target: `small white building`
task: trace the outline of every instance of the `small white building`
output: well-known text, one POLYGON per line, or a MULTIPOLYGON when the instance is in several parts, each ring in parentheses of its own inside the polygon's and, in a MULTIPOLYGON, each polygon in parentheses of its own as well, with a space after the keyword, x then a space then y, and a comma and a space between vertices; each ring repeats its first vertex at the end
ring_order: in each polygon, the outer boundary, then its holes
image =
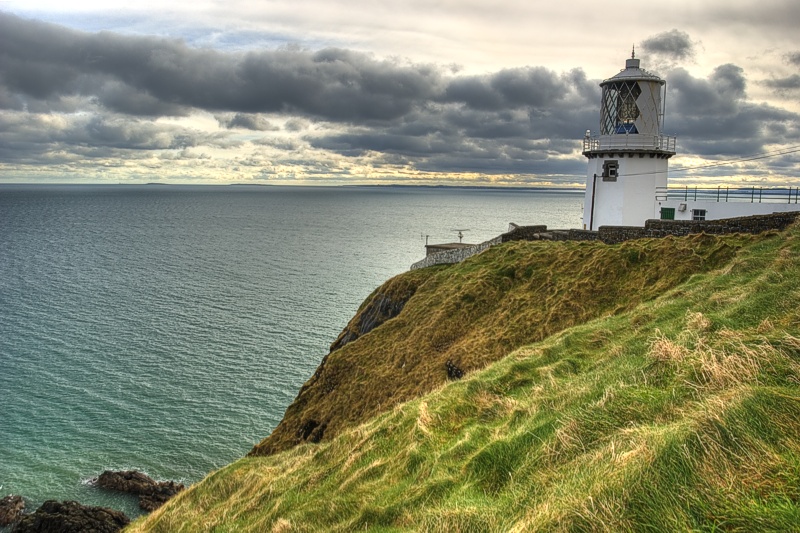
POLYGON ((588 158, 588 167, 583 220, 583 229, 596 230, 601 226, 643 226, 647 219, 708 220, 797 210, 800 193, 797 189, 729 188, 704 189, 668 186, 668 161, 676 152, 676 137, 663 135, 666 81, 641 68, 640 63, 633 55, 626 62, 625 69, 600 84, 602 91, 599 136, 587 131, 583 141, 583 154, 588 158))

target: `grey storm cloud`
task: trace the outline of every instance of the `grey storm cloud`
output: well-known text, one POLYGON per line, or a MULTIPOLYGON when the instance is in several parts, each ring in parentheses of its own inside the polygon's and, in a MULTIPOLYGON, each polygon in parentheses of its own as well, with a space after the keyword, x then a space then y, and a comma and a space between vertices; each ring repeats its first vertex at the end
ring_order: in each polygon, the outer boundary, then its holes
MULTIPOLYGON (((596 127, 599 123, 599 108, 600 92, 597 82, 587 80, 585 74, 579 70, 558 74, 543 68, 505 69, 493 74, 456 78, 450 81, 438 102, 413 111, 400 119, 381 124, 371 124, 368 129, 333 134, 311 140, 312 146, 352 156, 373 152, 417 158, 416 167, 424 170, 499 173, 529 173, 544 172, 543 154, 570 154, 576 149, 578 139, 588 127, 596 127)), ((559 170, 576 169, 575 160, 570 163, 558 163, 559 170)))
MULTIPOLYGON (((772 89, 777 93, 782 94, 786 94, 793 93, 800 90, 800 74, 795 73, 785 77, 769 79, 762 82, 764 85, 772 89)), ((792 66, 800 67, 800 51, 794 51, 784 55, 788 64, 792 66)))
MULTIPOLYGON (((378 59, 368 54, 336 48, 313 51, 293 47, 247 52, 225 52, 191 47, 181 41, 104 32, 87 33, 0 13, 0 109, 0 156, 6 161, 32 160, 61 151, 98 154, 129 150, 134 158, 145 152, 238 142, 230 132, 204 133, 149 120, 164 116, 186 116, 199 109, 211 113, 223 128, 264 132, 253 144, 292 151, 302 144, 348 156, 370 155, 428 170, 534 174, 538 173, 583 174, 584 161, 575 155, 585 129, 598 129, 600 94, 597 80, 589 80, 580 68, 562 74, 542 67, 511 68, 480 75, 462 75, 447 67, 378 59), (272 121, 275 116, 296 139, 279 139, 272 121), (58 125, 47 114, 63 113, 58 125)), ((667 122, 683 145, 702 154, 718 154, 731 147, 753 148, 745 152, 756 153, 770 141, 770 133, 782 132, 783 139, 797 140, 798 114, 767 105, 749 103, 745 75, 739 66, 728 64, 717 67, 708 78, 698 78, 679 68, 667 73, 670 94, 667 122)), ((641 46, 653 55, 675 60, 692 56, 695 47, 687 33, 674 30, 647 38, 641 46)), ((794 78, 774 82, 791 84, 794 78)))
POLYGON ((745 97, 746 81, 741 68, 731 64, 718 66, 707 79, 696 78, 692 76, 684 69, 676 69, 669 74, 670 89, 673 97, 676 101, 677 110, 683 115, 706 116, 725 116, 735 113, 740 102, 745 97))
POLYGON ((492 110, 523 106, 549 106, 566 96, 570 89, 568 81, 557 74, 542 67, 531 67, 527 68, 506 69, 492 75, 464 77, 451 81, 445 91, 445 101, 462 102, 473 108, 492 110))
POLYGON ((0 160, 7 162, 34 162, 36 157, 48 160, 55 154, 81 154, 87 157, 110 157, 133 152, 146 152, 169 149, 173 150, 202 145, 219 144, 222 140, 213 135, 186 128, 141 121, 120 116, 82 115, 56 120, 45 114, 17 113, 13 114, 0 114, 0 160))
POLYGON ((265 118, 257 114, 239 113, 225 116, 217 115, 217 120, 221 126, 230 129, 238 128, 255 131, 276 131, 280 129, 272 124, 265 118))
MULTIPOLYGON (((19 110, 21 100, 44 111, 72 100, 87 101, 116 115, 136 117, 186 115, 194 108, 212 112, 222 127, 268 132, 275 129, 261 113, 287 115, 286 131, 303 132, 311 121, 320 120, 350 125, 354 130, 346 134, 336 129, 308 136, 311 145, 347 155, 378 152, 409 157, 449 158, 456 153, 465 160, 459 165, 483 169, 487 158, 498 157, 510 163, 499 163, 495 172, 506 172, 538 156, 519 146, 534 138, 559 145, 558 154, 564 151, 560 138, 573 142, 594 118, 600 90, 579 69, 562 75, 541 67, 509 69, 480 76, 456 76, 446 67, 378 60, 367 54, 340 49, 313 51, 292 48, 244 53, 228 53, 190 47, 178 41, 148 37, 126 36, 105 32, 90 34, 0 13, 0 102, 19 110)), ((64 135, 76 137, 76 142, 88 142, 145 151, 151 147, 133 131, 123 131, 116 120, 84 125, 83 140, 74 129, 64 135)), ((177 139, 161 132, 149 132, 161 148, 171 147, 177 139)))
POLYGON ((0 72, 3 82, 10 91, 41 100, 76 94, 91 95, 114 111, 136 114, 182 113, 182 107, 249 113, 268 112, 298 112, 336 121, 387 120, 407 113, 415 102, 429 99, 437 93, 442 82, 439 71, 435 68, 376 60, 364 54, 334 48, 313 52, 291 48, 238 54, 191 48, 179 41, 145 37, 122 36, 107 32, 87 34, 40 22, 26 20, 7 14, 0 14, 0 72))
POLYGON ((309 122, 305 120, 298 118, 292 118, 287 121, 284 126, 287 131, 297 132, 305 130, 309 127, 309 122))
POLYGON ((93 87, 87 88, 87 93, 96 88, 96 101, 103 106, 116 112, 134 116, 185 116, 189 114, 190 109, 183 105, 164 101, 155 97, 148 92, 139 90, 125 83, 112 79, 99 82, 93 87))
POLYGON ((764 81, 763 84, 779 92, 784 92, 800 90, 800 74, 794 74, 783 78, 778 78, 764 81))
POLYGON ((695 46, 688 33, 675 29, 672 30, 660 33, 648 38, 641 43, 642 50, 650 54, 657 54, 675 60, 684 60, 692 58, 695 54, 695 46))
POLYGON ((735 65, 728 64, 717 67, 707 79, 695 78, 683 69, 676 69, 669 74, 669 97, 672 102, 667 120, 669 131, 678 135, 680 145, 693 153, 709 156, 737 154, 749 155, 763 151, 766 145, 781 142, 796 142, 800 139, 796 125, 800 117, 795 113, 762 103, 754 103, 747 100, 746 80, 742 69, 735 65))
MULTIPOLYGON (((471 108, 495 110, 523 106, 548 106, 564 98, 569 90, 570 79, 543 68, 508 69, 489 76, 448 79, 444 68, 427 65, 411 65, 376 59, 366 54, 340 49, 326 49, 314 52, 290 48, 237 54, 191 48, 179 41, 145 37, 122 36, 107 32, 88 34, 0 13, 0 74, 7 91, 38 100, 56 99, 73 95, 90 96, 112 111, 134 115, 185 115, 188 108, 243 113, 293 113, 338 122, 386 121, 396 119, 432 102, 461 103, 471 108)), ((248 127, 245 118, 237 126, 248 127)))

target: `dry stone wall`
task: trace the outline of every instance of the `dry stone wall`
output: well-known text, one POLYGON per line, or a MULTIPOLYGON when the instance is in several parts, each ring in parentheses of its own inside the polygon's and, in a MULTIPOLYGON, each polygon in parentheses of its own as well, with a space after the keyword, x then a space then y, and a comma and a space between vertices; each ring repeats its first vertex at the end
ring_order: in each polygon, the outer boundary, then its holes
POLYGON ((701 221, 647 220, 644 227, 622 226, 602 226, 596 231, 574 229, 566 230, 548 230, 545 225, 527 226, 512 225, 512 230, 495 238, 472 247, 435 253, 411 266, 411 270, 441 264, 454 264, 462 261, 500 243, 520 240, 583 241, 591 241, 598 240, 606 244, 615 244, 634 239, 649 238, 659 238, 669 236, 682 236, 696 233, 719 234, 747 233, 755 234, 770 230, 784 230, 800 216, 800 212, 796 211, 715 220, 701 221))
POLYGON ((495 238, 473 246, 465 248, 443 251, 429 255, 422 260, 412 265, 411 270, 442 264, 453 264, 458 263, 487 249, 502 242, 501 236, 495 238))
POLYGON ((796 220, 800 216, 800 212, 783 212, 764 215, 757 215, 725 219, 702 221, 647 220, 644 227, 603 226, 598 229, 599 239, 606 244, 614 244, 633 239, 644 238, 656 238, 670 236, 683 236, 696 233, 717 234, 747 233, 755 234, 770 230, 783 230, 796 220))
POLYGON ((508 232, 501 235, 502 242, 507 242, 519 240, 534 240, 538 239, 538 235, 547 232, 547 225, 521 226, 517 226, 512 224, 512 229, 508 232))

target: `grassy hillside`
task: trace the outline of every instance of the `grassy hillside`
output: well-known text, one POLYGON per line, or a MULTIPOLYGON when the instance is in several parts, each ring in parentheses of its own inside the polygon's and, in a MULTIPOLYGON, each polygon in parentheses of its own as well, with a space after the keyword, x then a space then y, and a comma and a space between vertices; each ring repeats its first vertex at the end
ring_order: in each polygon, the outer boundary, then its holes
POLYGON ((566 244, 562 250, 522 243, 502 247, 475 261, 435 272, 419 286, 400 315, 340 350, 368 341, 382 350, 370 354, 378 367, 383 353, 419 327, 405 314, 433 279, 429 303, 450 303, 413 316, 434 325, 447 316, 461 317, 461 333, 449 343, 468 368, 474 349, 496 353, 540 331, 541 339, 515 350, 488 367, 442 385, 429 394, 397 406, 363 424, 347 428, 318 444, 303 444, 270 456, 250 456, 214 473, 132 527, 131 531, 393 531, 416 530, 445 531, 665 531, 670 530, 797 531, 800 515, 800 228, 760 237, 667 239, 614 246, 566 244), (566 307, 528 309, 534 300, 506 288, 519 283, 566 307), (499 295, 511 302, 501 318, 476 311, 499 295), (575 326, 553 333, 561 316, 577 315, 575 326), (552 264, 528 269, 545 253, 552 264), (524 314, 530 325, 514 320, 513 313, 524 314), (583 296, 568 302, 561 291, 583 296), (407 335, 392 336, 393 329, 403 326, 407 335))
POLYGON ((407 301, 399 316, 331 353, 302 389, 273 433, 253 450, 253 454, 264 455, 287 449, 304 441, 315 442, 328 439, 404 402, 429 392, 447 382, 450 374, 483 368, 517 348, 592 319, 629 310, 684 282, 693 274, 716 268, 730 260, 738 249, 752 238, 727 238, 699 235, 688 238, 639 241, 616 246, 584 242, 518 242, 496 247, 457 265, 412 271, 392 279, 373 293, 345 331, 346 336, 364 322, 364 314, 375 315, 373 302, 407 301))

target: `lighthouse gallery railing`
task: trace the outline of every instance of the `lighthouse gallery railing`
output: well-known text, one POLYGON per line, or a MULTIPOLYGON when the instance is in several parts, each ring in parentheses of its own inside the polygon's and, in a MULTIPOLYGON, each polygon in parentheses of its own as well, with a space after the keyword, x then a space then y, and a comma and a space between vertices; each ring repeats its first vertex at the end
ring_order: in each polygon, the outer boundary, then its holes
POLYGON ((614 149, 653 150, 658 150, 666 152, 676 152, 676 136, 632 134, 616 134, 614 135, 606 135, 585 137, 583 141, 583 152, 614 149))
POLYGON ((795 204, 800 203, 800 187, 776 188, 753 187, 745 188, 736 188, 726 187, 708 188, 686 187, 656 187, 656 201, 678 200, 680 201, 727 202, 774 203, 784 203, 795 204))

